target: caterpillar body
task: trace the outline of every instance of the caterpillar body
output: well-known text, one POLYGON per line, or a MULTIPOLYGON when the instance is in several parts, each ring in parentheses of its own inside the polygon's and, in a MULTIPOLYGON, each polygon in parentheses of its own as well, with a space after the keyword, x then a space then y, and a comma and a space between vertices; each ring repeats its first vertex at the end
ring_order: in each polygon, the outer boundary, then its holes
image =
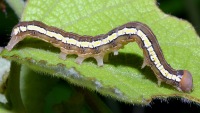
POLYGON ((109 53, 114 52, 114 56, 118 54, 118 50, 128 43, 131 42, 137 42, 139 46, 143 51, 144 57, 142 68, 146 66, 150 66, 156 76, 158 80, 158 86, 161 82, 165 82, 168 84, 172 85, 180 91, 186 92, 190 92, 193 88, 193 83, 192 76, 190 72, 186 70, 176 70, 171 67, 165 60, 161 49, 155 36, 150 28, 146 25, 142 23, 138 22, 130 22, 116 28, 105 34, 94 36, 81 36, 77 34, 65 31, 55 27, 47 25, 41 22, 37 21, 26 21, 24 22, 20 22, 14 27, 11 35, 11 39, 8 44, 5 48, 10 51, 20 41, 29 36, 35 38, 37 38, 50 43, 56 47, 60 48, 61 52, 60 53, 60 59, 66 59, 66 56, 70 54, 74 54, 78 55, 76 62, 80 65, 87 57, 93 57, 96 59, 98 66, 103 66, 103 57, 109 53))

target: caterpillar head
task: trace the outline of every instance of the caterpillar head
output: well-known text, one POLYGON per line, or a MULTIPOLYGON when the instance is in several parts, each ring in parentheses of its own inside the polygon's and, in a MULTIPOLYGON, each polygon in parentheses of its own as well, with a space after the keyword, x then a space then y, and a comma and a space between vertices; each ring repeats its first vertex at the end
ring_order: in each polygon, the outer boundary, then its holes
POLYGON ((191 92, 191 91, 193 88, 193 81, 192 76, 190 72, 186 70, 178 70, 177 72, 177 76, 181 76, 181 81, 179 83, 179 88, 178 89, 184 92, 191 92))

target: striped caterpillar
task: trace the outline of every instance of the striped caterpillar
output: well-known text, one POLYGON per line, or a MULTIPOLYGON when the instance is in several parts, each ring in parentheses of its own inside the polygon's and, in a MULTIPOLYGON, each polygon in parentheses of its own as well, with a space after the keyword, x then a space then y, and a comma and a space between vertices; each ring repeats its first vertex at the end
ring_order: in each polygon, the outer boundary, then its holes
POLYGON ((61 52, 60 53, 60 59, 66 59, 67 54, 74 54, 78 55, 76 62, 80 65, 83 61, 83 60, 89 57, 93 57, 96 59, 98 66, 103 66, 103 57, 109 53, 114 52, 114 56, 118 54, 118 49, 122 48, 126 44, 130 42, 137 42, 139 46, 143 51, 144 59, 142 67, 143 69, 146 65, 151 67, 158 80, 158 86, 161 82, 165 82, 177 88, 177 90, 185 92, 190 92, 193 88, 193 83, 192 76, 189 71, 185 70, 176 70, 172 68, 165 60, 162 52, 157 40, 155 36, 151 30, 148 26, 142 23, 138 22, 130 22, 116 28, 112 30, 106 34, 98 35, 93 37, 91 36, 81 36, 77 34, 64 31, 58 28, 50 26, 38 21, 29 21, 25 22, 20 22, 14 27, 11 35, 11 39, 8 44, 5 48, 10 51, 18 42, 29 36, 35 38, 37 38, 50 43, 56 47, 60 48, 61 52))

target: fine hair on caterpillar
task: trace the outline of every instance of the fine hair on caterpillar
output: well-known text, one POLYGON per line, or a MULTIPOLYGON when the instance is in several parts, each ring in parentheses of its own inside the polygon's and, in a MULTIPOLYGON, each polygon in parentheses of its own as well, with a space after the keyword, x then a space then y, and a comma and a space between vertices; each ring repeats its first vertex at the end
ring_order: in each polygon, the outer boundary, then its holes
POLYGON ((14 27, 11 35, 11 39, 6 48, 8 51, 12 50, 15 45, 20 41, 29 36, 30 37, 40 39, 46 42, 50 43, 54 46, 60 48, 61 52, 60 53, 60 58, 65 60, 68 54, 74 54, 78 55, 76 62, 80 65, 87 57, 92 57, 96 59, 98 66, 103 66, 103 57, 109 53, 114 52, 114 56, 118 54, 118 50, 122 48, 125 45, 130 42, 136 42, 143 51, 144 56, 144 60, 142 68, 146 66, 150 66, 156 76, 158 80, 158 86, 162 82, 172 85, 180 91, 187 92, 191 92, 193 88, 193 81, 192 76, 190 72, 186 70, 176 70, 171 67, 166 61, 156 38, 156 37, 150 28, 146 25, 140 22, 130 22, 115 28, 106 34, 99 35, 95 36, 81 36, 77 34, 65 31, 61 29, 51 26, 49 26, 41 22, 37 21, 27 21, 23 22, 20 22, 14 27))

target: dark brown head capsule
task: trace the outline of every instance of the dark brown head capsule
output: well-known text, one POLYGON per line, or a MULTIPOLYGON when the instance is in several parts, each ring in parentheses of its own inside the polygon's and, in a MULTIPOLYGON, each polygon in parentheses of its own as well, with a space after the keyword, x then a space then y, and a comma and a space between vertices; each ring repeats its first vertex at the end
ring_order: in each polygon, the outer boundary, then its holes
POLYGON ((191 91, 193 88, 193 81, 192 76, 190 72, 186 70, 178 70, 177 72, 177 76, 182 76, 181 80, 179 84, 179 87, 181 91, 186 92, 191 92, 191 91))

